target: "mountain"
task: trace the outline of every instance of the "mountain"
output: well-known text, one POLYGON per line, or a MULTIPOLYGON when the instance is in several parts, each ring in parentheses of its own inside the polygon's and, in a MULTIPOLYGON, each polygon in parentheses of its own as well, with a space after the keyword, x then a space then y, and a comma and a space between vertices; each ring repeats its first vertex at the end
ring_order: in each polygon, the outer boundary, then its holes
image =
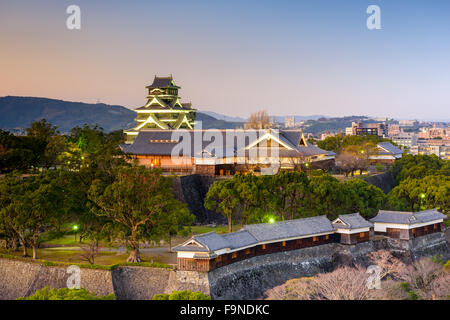
POLYGON ((271 116, 272 119, 279 123, 284 123, 286 117, 291 117, 293 116, 294 118, 295 123, 297 123, 301 121, 310 120, 317 120, 321 118, 322 118, 326 117, 322 115, 301 116, 297 115, 291 115, 289 116, 271 116))
POLYGON ((242 123, 247 122, 247 119, 239 117, 233 117, 225 115, 210 111, 201 111, 201 113, 208 115, 216 119, 231 122, 240 122, 242 123))
MULTIPOLYGON (((23 129, 29 126, 31 122, 44 118, 58 127, 60 132, 64 133, 69 131, 76 126, 82 126, 86 124, 93 125, 97 124, 107 132, 120 129, 126 129, 131 128, 135 124, 134 120, 136 116, 135 112, 123 106, 117 105, 109 105, 101 103, 93 104, 78 102, 72 102, 54 99, 44 98, 7 96, 5 97, 0 97, 0 128, 5 129, 23 129)), ((242 123, 225 121, 201 112, 197 112, 197 120, 202 122, 203 128, 231 129, 242 125, 242 123)))

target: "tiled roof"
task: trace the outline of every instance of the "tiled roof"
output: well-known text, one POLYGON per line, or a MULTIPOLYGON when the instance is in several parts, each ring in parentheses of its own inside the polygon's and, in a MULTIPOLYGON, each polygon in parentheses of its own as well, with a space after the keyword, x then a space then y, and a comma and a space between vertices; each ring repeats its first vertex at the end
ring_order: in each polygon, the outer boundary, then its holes
POLYGON ((186 241, 185 244, 189 244, 193 240, 201 244, 204 248, 196 246, 188 245, 179 245, 173 248, 174 251, 183 251, 206 252, 212 252, 218 250, 227 248, 234 249, 248 246, 252 245, 257 244, 257 241, 251 234, 244 230, 239 231, 222 235, 217 234, 215 231, 203 234, 193 236, 190 240, 186 241))
POLYGON ((330 222, 325 215, 306 218, 282 221, 273 223, 247 225, 242 229, 247 231, 260 242, 275 241, 275 240, 284 239, 307 236, 322 233, 334 232, 334 229, 330 222))
POLYGON ((395 146, 388 142, 381 142, 377 144, 377 146, 387 151, 384 152, 382 151, 378 153, 381 154, 403 154, 403 151, 395 146))
POLYGON ((211 253, 218 250, 227 248, 231 250, 242 248, 255 245, 261 242, 277 241, 277 240, 308 236, 312 236, 316 234, 327 233, 333 233, 334 229, 329 220, 323 215, 314 217, 283 221, 272 223, 256 224, 244 226, 241 230, 231 233, 220 235, 215 232, 216 231, 194 236, 183 244, 174 247, 173 251, 209 252, 211 253), (189 245, 192 240, 196 241, 204 247, 202 248, 197 246, 189 245))
POLYGON ((194 236, 194 240, 198 242, 206 247, 211 251, 213 251, 226 248, 230 248, 230 243, 227 241, 220 235, 214 231, 207 233, 203 234, 194 236))
POLYGON ((345 225, 333 223, 333 226, 346 229, 353 229, 371 227, 374 225, 370 222, 365 219, 358 213, 354 213, 352 214, 339 215, 338 218, 339 219, 345 223, 345 225))
POLYGON ((408 224, 408 225, 427 222, 446 218, 446 216, 435 209, 427 210, 426 211, 416 212, 390 211, 380 210, 377 215, 377 216, 369 220, 372 222, 403 224, 408 224))
MULTIPOLYGON (((228 135, 226 130, 207 130, 203 131, 199 130, 141 130, 137 136, 133 144, 126 147, 123 151, 138 155, 171 155, 172 151, 176 144, 172 142, 151 142, 154 141, 173 140, 172 134, 179 136, 181 135, 191 139, 190 144, 191 148, 190 153, 184 152, 185 155, 200 157, 201 151, 204 150, 211 151, 216 157, 233 156, 237 153, 241 155, 237 149, 242 150, 243 155, 249 152, 241 149, 247 146, 253 141, 266 133, 265 130, 245 130, 227 131, 232 134, 228 135), (202 145, 198 147, 194 145, 195 134, 203 134, 202 145), (237 145, 236 140, 245 142, 243 146, 237 145), (209 135, 207 139, 205 135, 209 135)), ((311 156, 324 154, 330 156, 330 152, 321 149, 313 145, 295 147, 297 142, 287 139, 298 137, 291 132, 286 135, 284 131, 279 131, 280 139, 288 144, 294 150, 279 149, 279 156, 286 157, 311 156)))
POLYGON ((247 231, 245 230, 239 230, 239 231, 226 234, 222 235, 223 238, 229 243, 231 248, 234 249, 242 247, 250 246, 251 245, 257 244, 258 241, 247 231))
POLYGON ((152 84, 146 87, 149 88, 164 88, 171 87, 171 81, 173 81, 173 80, 172 76, 168 77, 159 77, 155 76, 155 77, 152 84))

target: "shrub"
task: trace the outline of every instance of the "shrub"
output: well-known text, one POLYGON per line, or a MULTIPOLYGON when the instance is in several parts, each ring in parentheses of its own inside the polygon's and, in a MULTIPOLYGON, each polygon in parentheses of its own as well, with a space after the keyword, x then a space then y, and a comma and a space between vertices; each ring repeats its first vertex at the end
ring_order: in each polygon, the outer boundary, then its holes
POLYGON ((170 294, 157 294, 153 296, 152 300, 211 300, 210 296, 207 295, 199 291, 195 292, 191 292, 190 290, 185 290, 183 291, 174 291, 170 294))
POLYGON ((36 291, 32 296, 19 298, 16 300, 114 300, 116 299, 114 294, 110 294, 105 296, 98 296, 94 293, 91 293, 84 288, 78 289, 60 288, 62 289, 50 289, 49 287, 45 287, 42 289, 36 291))

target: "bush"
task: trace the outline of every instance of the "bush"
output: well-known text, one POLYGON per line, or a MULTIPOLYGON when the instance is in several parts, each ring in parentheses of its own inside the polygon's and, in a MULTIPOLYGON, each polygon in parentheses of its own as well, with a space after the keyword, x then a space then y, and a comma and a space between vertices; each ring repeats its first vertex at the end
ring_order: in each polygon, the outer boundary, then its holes
POLYGON ((206 295, 199 291, 195 292, 191 292, 190 290, 185 290, 183 291, 174 291, 170 294, 157 294, 153 296, 152 300, 211 300, 210 296, 206 295))
POLYGON ((32 296, 19 298, 16 300, 114 300, 116 299, 114 294, 110 294, 105 296, 98 296, 94 293, 91 293, 84 288, 78 289, 60 288, 62 289, 50 289, 49 287, 45 287, 42 289, 36 291, 32 296))

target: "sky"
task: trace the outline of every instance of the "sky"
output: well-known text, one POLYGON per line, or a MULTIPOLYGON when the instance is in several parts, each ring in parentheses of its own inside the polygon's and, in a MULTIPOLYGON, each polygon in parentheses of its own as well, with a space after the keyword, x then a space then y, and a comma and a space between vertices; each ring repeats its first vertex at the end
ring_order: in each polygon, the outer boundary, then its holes
POLYGON ((235 116, 248 117, 251 112, 266 110, 272 115, 311 115, 318 114, 330 116, 364 115, 402 119, 450 120, 450 1, 350 0, 346 1, 302 0, 173 0, 169 1, 65 0, 42 1, 0 0, 0 95, 36 96, 91 103, 120 104, 132 109, 145 105, 147 92, 145 86, 151 84, 155 75, 172 75, 180 90, 181 101, 192 102, 194 108, 235 116), (67 7, 74 4, 81 8, 81 30, 70 30, 66 27, 67 7), (366 25, 368 5, 379 5, 381 12, 381 30, 369 30, 366 25))

